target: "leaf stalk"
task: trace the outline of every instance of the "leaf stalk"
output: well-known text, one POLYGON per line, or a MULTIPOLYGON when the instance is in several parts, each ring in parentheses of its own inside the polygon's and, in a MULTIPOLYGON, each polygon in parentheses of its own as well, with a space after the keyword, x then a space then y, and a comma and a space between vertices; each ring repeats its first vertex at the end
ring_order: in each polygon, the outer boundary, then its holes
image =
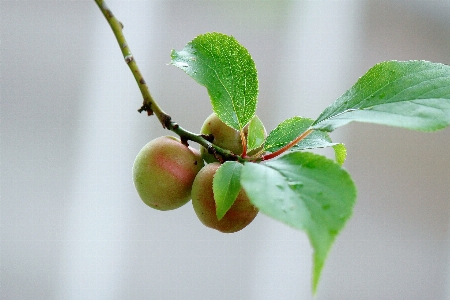
POLYGON ((262 156, 262 160, 268 160, 276 157, 280 155, 288 150, 294 146, 313 132, 313 129, 308 129, 300 135, 295 139, 288 144, 276 151, 272 153, 262 156))

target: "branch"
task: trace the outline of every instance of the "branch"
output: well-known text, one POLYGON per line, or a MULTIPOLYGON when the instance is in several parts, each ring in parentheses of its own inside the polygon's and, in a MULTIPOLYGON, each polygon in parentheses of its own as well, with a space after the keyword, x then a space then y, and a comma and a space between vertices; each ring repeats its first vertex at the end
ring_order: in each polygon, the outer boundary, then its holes
POLYGON ((123 55, 125 61, 129 67, 137 83, 143 97, 143 106, 137 111, 141 112, 146 110, 149 115, 155 114, 165 129, 170 121, 170 116, 165 113, 158 105, 151 95, 147 85, 131 52, 122 30, 123 29, 123 25, 114 15, 103 0, 95 0, 96 3, 109 24, 115 36, 123 55))
POLYGON ((143 97, 143 105, 138 111, 140 112, 147 111, 148 115, 156 115, 163 127, 170 130, 179 135, 182 142, 187 145, 187 141, 190 140, 196 142, 215 154, 215 156, 219 155, 224 160, 236 160, 243 161, 245 160, 228 150, 219 147, 211 143, 205 136, 193 133, 184 129, 176 123, 172 121, 170 115, 166 114, 158 105, 151 95, 148 87, 140 71, 126 40, 122 30, 123 29, 123 25, 114 15, 103 0, 94 0, 109 24, 113 32, 121 50, 125 61, 129 67, 137 83, 143 97))
MULTIPOLYGON (((230 151, 217 146, 211 142, 209 137, 201 134, 196 134, 189 131, 183 128, 174 122, 170 122, 170 127, 169 129, 180 136, 182 142, 187 145, 187 141, 190 140, 199 144, 217 157, 217 153, 224 161, 228 161, 228 160, 245 162, 245 160, 239 156, 230 151)), ((220 161, 220 158, 217 159, 220 161)))

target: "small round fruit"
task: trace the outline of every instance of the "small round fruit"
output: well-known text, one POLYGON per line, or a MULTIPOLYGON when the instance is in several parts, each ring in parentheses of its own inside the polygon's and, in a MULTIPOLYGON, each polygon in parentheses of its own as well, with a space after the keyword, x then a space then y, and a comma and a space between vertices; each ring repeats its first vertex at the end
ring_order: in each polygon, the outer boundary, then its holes
POLYGON ((160 210, 171 210, 182 206, 190 200, 192 185, 196 175, 204 165, 202 158, 197 150, 182 144, 179 139, 169 136, 165 136, 156 138, 145 145, 138 154, 133 165, 133 178, 136 190, 144 203, 153 208, 160 210))
POLYGON ((213 192, 213 177, 220 165, 219 163, 212 163, 205 166, 197 175, 194 181, 192 189, 192 202, 195 212, 202 223, 206 226, 225 233, 231 233, 236 232, 244 228, 251 223, 258 213, 258 211, 250 202, 244 190, 242 188, 240 191, 237 198, 231 207, 220 221, 217 219, 216 212, 216 207, 213 192))
MULTIPOLYGON (((220 120, 218 116, 213 112, 204 122, 201 129, 201 133, 207 135, 212 134, 214 138, 213 143, 221 148, 228 150, 232 152, 237 155, 241 155, 243 150, 242 145, 241 137, 239 131, 236 130, 230 127, 220 120)), ((200 146, 200 152, 203 159, 208 163, 218 162, 218 161, 213 154, 208 153, 208 150, 202 146, 200 146)), ((250 155, 258 153, 262 148, 263 147, 253 150, 248 153, 250 155)), ((244 127, 244 134, 247 138, 248 130, 248 125, 244 127)))
MULTIPOLYGON (((221 148, 229 150, 238 155, 242 154, 242 144, 240 135, 239 131, 236 130, 230 127, 220 120, 216 114, 212 113, 204 122, 201 129, 201 133, 207 135, 211 133, 214 137, 213 143, 221 148)), ((200 151, 203 159, 208 163, 217 162, 217 160, 213 154, 208 153, 207 149, 201 146, 200 151)))

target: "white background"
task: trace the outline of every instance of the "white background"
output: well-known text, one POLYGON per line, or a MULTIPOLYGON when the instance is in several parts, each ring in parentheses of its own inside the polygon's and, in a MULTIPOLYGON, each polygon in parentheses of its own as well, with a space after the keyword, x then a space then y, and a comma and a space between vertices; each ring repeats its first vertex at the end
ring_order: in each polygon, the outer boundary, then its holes
MULTIPOLYGON (((131 169, 135 156, 143 145, 155 137, 167 134, 154 117, 136 113, 142 99, 108 25, 93 1, 2 1, 0 5, 0 89, 1 171, 0 210, 0 299, 310 299, 311 250, 306 235, 260 214, 245 230, 234 234, 222 234, 201 225, 189 203, 176 211, 163 212, 152 210, 142 203, 133 187, 131 169)), ((218 31, 235 36, 251 53, 256 63, 260 84, 258 114, 269 131, 284 119, 297 115, 314 118, 347 89, 375 63, 386 60, 422 59, 450 64, 450 3, 446 1, 108 1, 109 6, 125 26, 124 33, 155 99, 182 127, 198 132, 203 121, 211 112, 207 92, 179 69, 169 65, 171 48, 179 50, 199 33, 218 31)), ((337 239, 325 266, 316 299, 450 299, 449 255, 450 129, 428 134, 375 125, 351 124, 333 133, 333 140, 347 144, 349 157, 345 165, 352 175, 359 191, 353 217, 337 239)))

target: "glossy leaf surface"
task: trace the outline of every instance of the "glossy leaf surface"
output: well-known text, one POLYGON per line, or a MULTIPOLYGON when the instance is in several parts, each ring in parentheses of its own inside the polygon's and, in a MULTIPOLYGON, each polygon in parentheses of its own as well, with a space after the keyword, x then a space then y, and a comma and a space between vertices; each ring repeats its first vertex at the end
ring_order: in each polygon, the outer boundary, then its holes
POLYGON ((331 131, 352 121, 366 122, 394 126, 423 131, 432 131, 444 128, 450 124, 450 66, 424 61, 387 61, 376 65, 358 80, 356 84, 325 110, 312 125, 312 129, 331 131))
MULTIPOLYGON (((299 117, 292 117, 282 122, 273 130, 269 134, 265 143, 265 151, 274 152, 288 144, 304 132, 309 129, 313 121, 312 119, 299 117)), ((341 144, 333 143, 331 139, 327 133, 323 131, 314 131, 289 150, 291 151, 298 151, 318 148, 333 147, 336 153, 336 158, 340 157, 340 160, 345 159, 342 151, 346 147, 341 144), (338 147, 335 148, 336 145, 342 145, 338 147)))
POLYGON ((210 97, 213 110, 224 123, 237 130, 242 130, 247 123, 251 120, 255 113, 257 100, 258 88, 257 71, 253 60, 248 52, 234 37, 215 32, 203 34, 197 37, 186 45, 182 51, 172 51, 171 58, 172 56, 171 64, 176 66, 184 71, 200 84, 206 87, 210 97))
POLYGON ((247 147, 247 152, 249 152, 260 147, 264 144, 266 136, 265 129, 263 124, 259 118, 255 115, 252 119, 248 125, 247 147))
POLYGON ((241 188, 240 179, 241 172, 243 165, 240 163, 232 161, 228 161, 221 165, 214 175, 213 180, 213 189, 214 197, 216 204, 216 214, 218 219, 220 221, 233 204, 237 197, 241 188))
POLYGON ((356 188, 349 174, 336 163, 322 156, 307 152, 292 152, 262 164, 250 163, 245 164, 241 174, 241 183, 251 201, 261 212, 294 228, 305 231, 308 235, 314 251, 313 258, 313 278, 312 283, 314 292, 316 290, 322 268, 328 253, 336 236, 340 232, 351 215, 356 197, 356 188))

